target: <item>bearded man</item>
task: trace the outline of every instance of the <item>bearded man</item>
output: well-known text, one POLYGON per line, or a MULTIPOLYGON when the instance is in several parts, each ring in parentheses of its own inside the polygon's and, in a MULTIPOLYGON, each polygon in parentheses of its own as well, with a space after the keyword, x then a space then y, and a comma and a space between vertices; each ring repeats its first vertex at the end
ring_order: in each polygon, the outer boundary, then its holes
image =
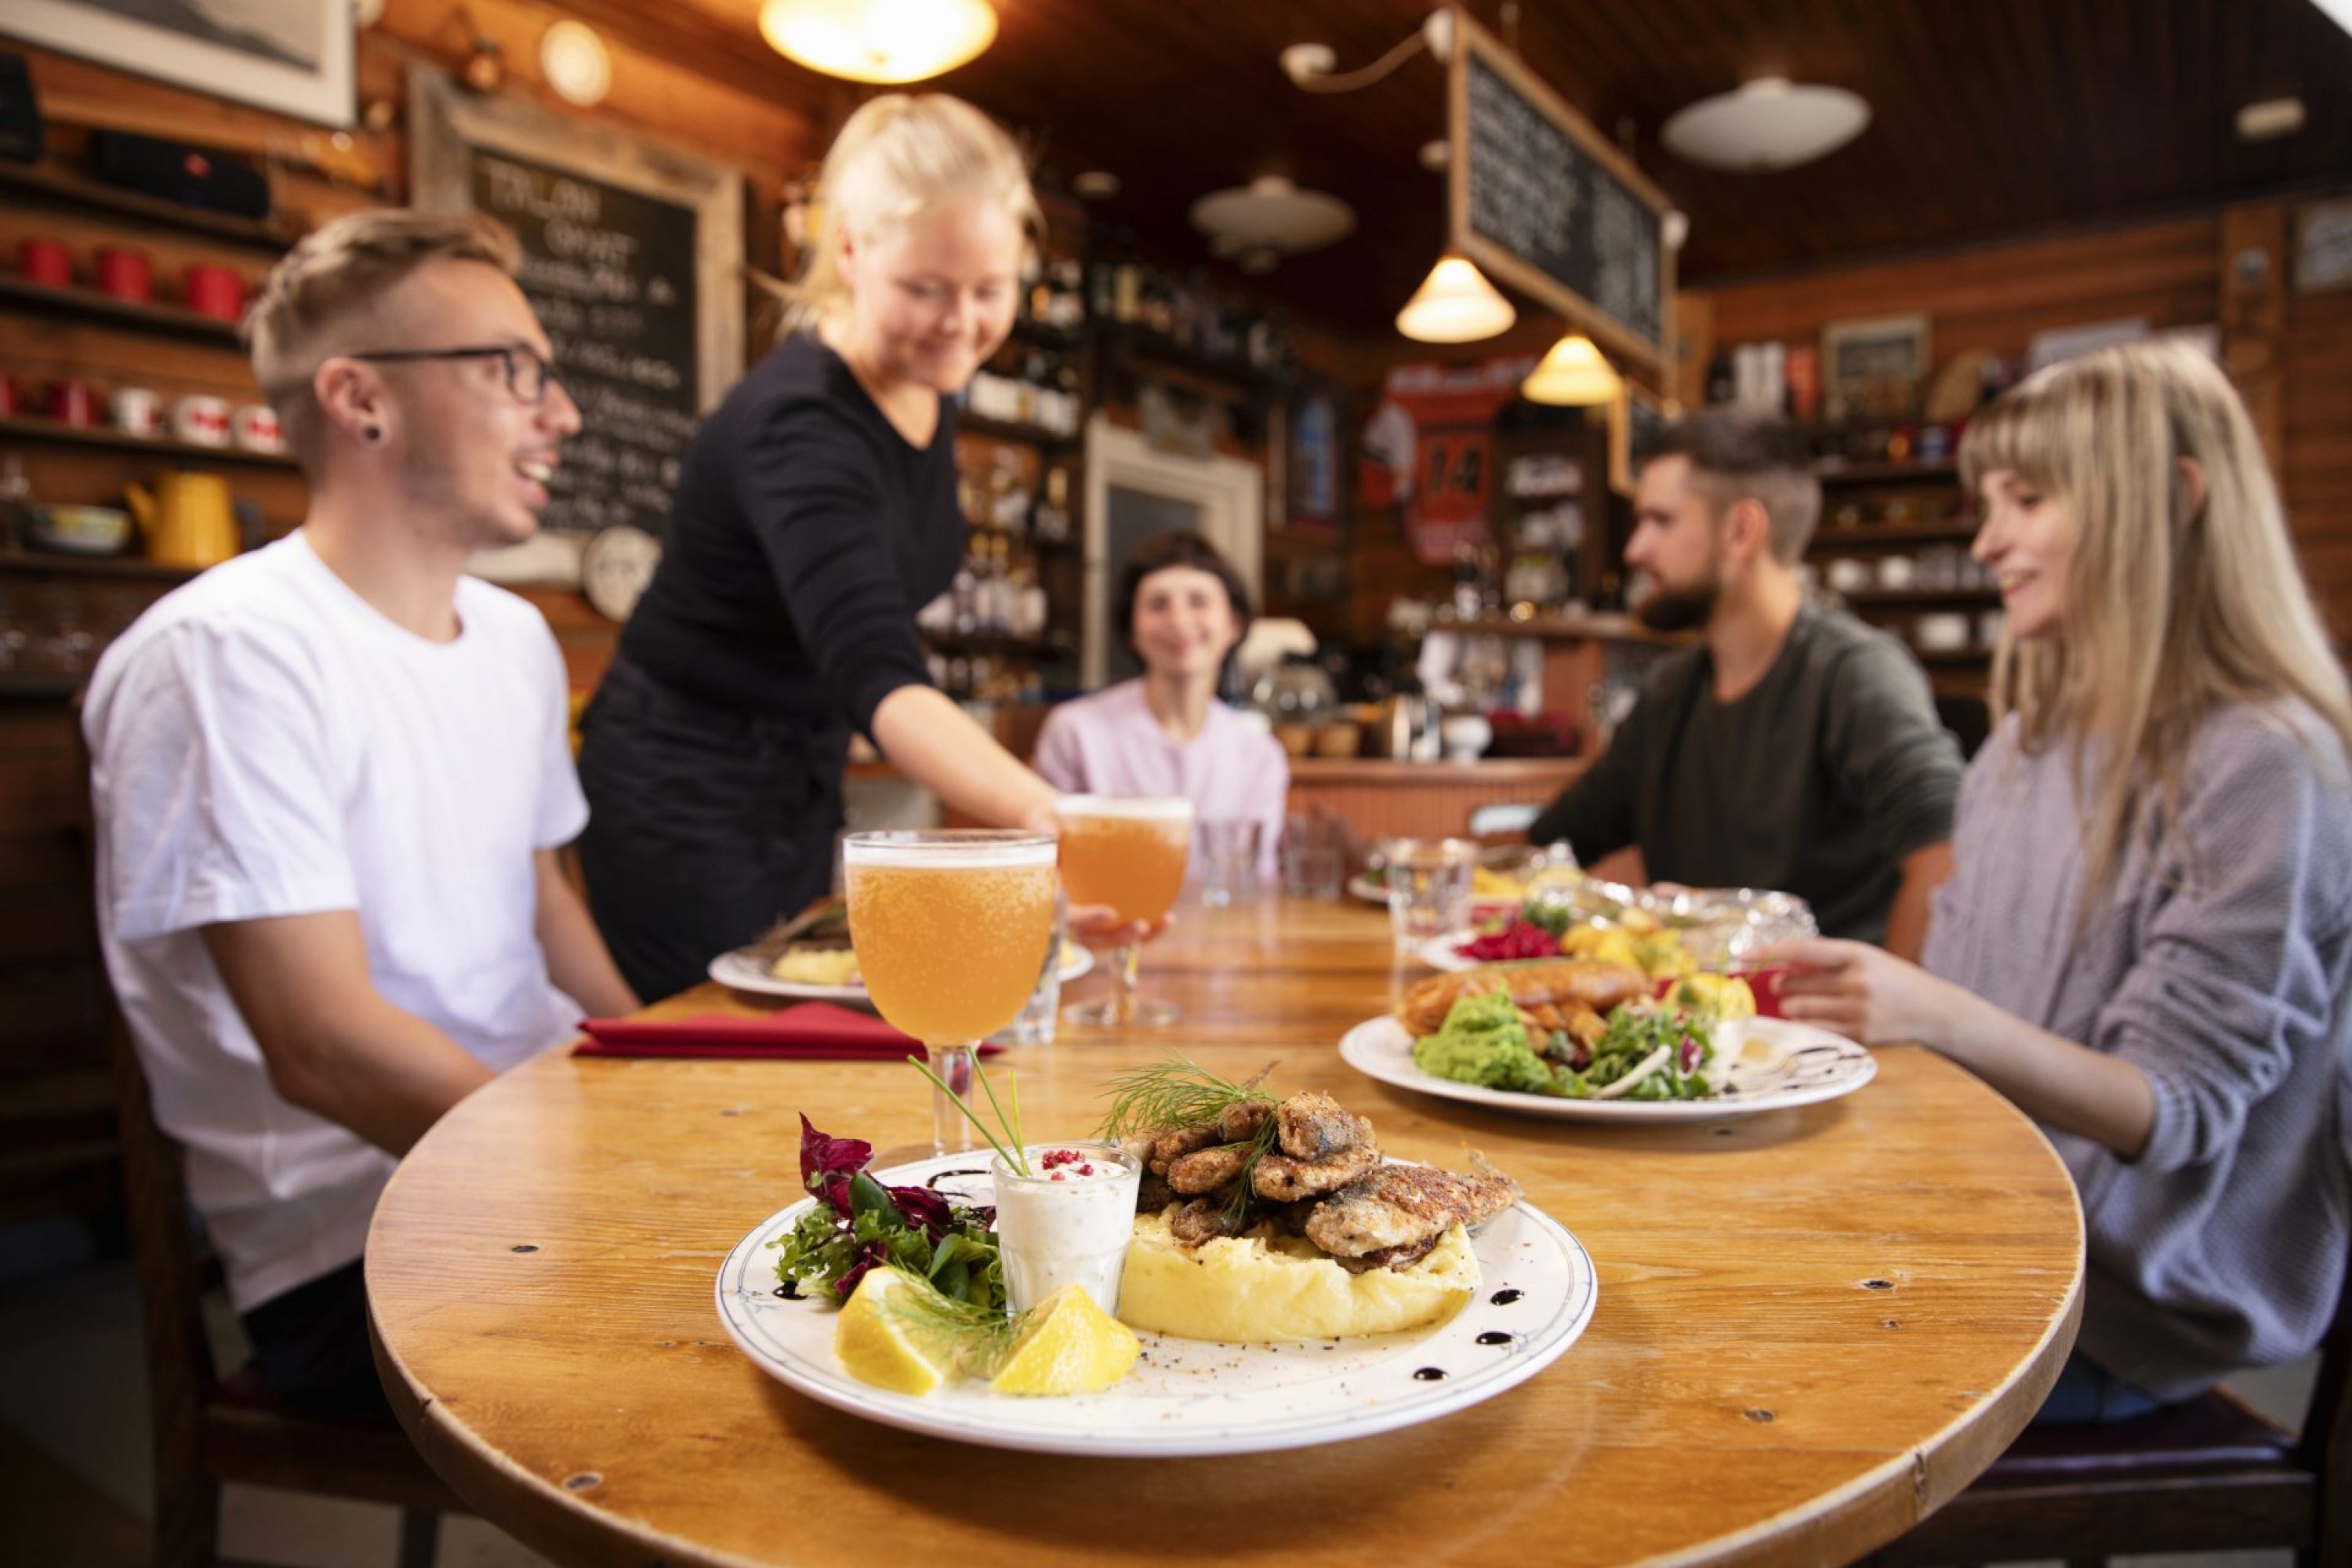
POLYGON ((1644 623, 1660 631, 1697 631, 1698 641, 1659 660, 1601 758, 1542 812, 1528 832, 1536 844, 1567 839, 1586 864, 1628 845, 1638 846, 1649 878, 1693 886, 1774 889, 1805 898, 1825 934, 1874 942, 1912 959, 1925 938, 1929 892, 1950 873, 1950 827, 1964 763, 1953 737, 1938 722, 1926 674, 1900 641, 1841 612, 1807 602, 1796 570, 1821 512, 1821 491, 1803 437, 1784 421, 1746 411, 1715 408, 1673 426, 1653 447, 1638 479, 1635 528, 1625 552, 1644 623))

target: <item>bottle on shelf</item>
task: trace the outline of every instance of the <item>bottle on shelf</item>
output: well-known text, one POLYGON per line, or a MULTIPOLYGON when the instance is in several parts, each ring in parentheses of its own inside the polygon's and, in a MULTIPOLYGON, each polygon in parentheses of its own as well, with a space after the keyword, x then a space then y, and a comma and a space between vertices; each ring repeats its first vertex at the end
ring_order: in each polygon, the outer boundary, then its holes
POLYGON ((1031 510, 1030 530, 1033 537, 1042 542, 1059 543, 1070 538, 1071 520, 1068 502, 1068 469, 1058 463, 1047 468, 1042 486, 1031 510))

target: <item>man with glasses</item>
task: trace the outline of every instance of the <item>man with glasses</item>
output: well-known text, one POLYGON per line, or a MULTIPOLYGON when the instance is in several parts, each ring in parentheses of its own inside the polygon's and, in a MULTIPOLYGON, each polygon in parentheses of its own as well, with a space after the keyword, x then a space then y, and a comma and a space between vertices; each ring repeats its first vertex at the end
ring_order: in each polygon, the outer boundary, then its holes
POLYGON ((567 1038, 583 1011, 609 1015, 636 1006, 556 858, 586 821, 569 750, 565 669, 549 628, 530 603, 462 574, 471 552, 530 538, 577 409, 549 372, 549 342, 512 277, 516 247, 502 227, 474 216, 382 210, 339 218, 304 239, 271 273, 246 324, 255 369, 310 484, 308 515, 293 534, 210 571, 159 601, 100 659, 85 706, 99 831, 98 900, 107 963, 164 1129, 186 1148, 187 1176, 270 1388, 291 1404, 332 1411, 383 1408, 367 1347, 360 1258, 373 1206, 396 1159, 442 1114, 498 1071, 567 1038))

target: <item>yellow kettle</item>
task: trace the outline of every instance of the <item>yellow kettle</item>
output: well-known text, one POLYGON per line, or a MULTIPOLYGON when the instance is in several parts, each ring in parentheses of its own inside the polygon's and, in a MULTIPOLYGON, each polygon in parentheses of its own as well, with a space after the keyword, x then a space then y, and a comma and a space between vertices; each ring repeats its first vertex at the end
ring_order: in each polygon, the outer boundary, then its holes
POLYGON ((153 492, 134 482, 125 485, 126 498, 146 536, 146 554, 159 563, 199 569, 227 560, 238 552, 238 534, 227 482, 217 474, 174 470, 162 475, 153 492))

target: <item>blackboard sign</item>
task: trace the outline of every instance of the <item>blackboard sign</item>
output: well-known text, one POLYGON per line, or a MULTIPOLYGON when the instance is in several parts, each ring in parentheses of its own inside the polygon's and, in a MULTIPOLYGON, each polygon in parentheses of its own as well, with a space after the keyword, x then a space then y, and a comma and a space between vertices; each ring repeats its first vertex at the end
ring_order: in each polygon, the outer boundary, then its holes
POLYGON ((742 373, 742 179, 737 171, 623 133, 607 124, 561 115, 520 100, 467 94, 439 72, 419 66, 410 73, 410 118, 415 199, 420 208, 487 211, 513 228, 524 253, 518 279, 553 342, 557 374, 583 413, 583 430, 565 445, 539 539, 468 564, 499 581, 577 582, 583 538, 611 525, 631 525, 657 535, 665 529, 680 457, 699 418, 742 373))
POLYGON ((1457 47, 1450 70, 1454 156, 1450 178, 1454 246, 1487 269, 1575 321, 1618 354, 1641 359, 1654 371, 1664 371, 1673 275, 1664 234, 1666 199, 1523 65, 1456 10, 1457 47))
POLYGON ((541 527, 548 531, 588 532, 627 522, 658 535, 664 529, 683 448, 698 423, 695 210, 690 207, 478 147, 471 153, 471 204, 512 227, 525 253, 518 279, 553 344, 558 377, 583 414, 583 430, 565 444, 541 527))

